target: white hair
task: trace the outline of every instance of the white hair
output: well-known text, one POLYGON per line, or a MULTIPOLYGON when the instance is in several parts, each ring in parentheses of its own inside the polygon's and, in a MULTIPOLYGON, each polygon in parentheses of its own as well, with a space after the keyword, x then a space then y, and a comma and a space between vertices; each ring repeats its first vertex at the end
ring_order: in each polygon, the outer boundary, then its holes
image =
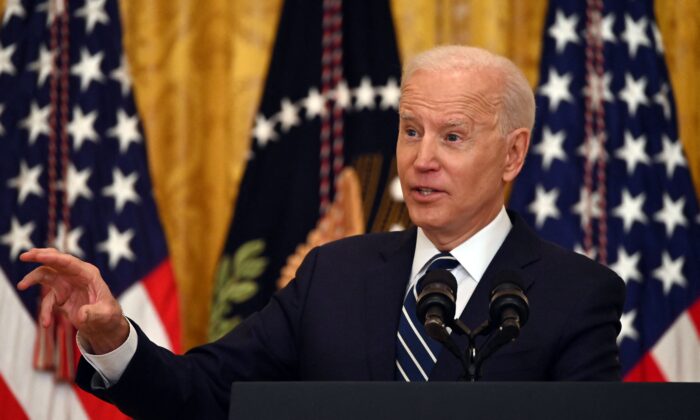
POLYGON ((501 78, 501 82, 503 86, 502 97, 502 108, 499 113, 498 118, 500 131, 504 135, 518 128, 523 128, 533 129, 535 114, 535 101, 533 91, 522 71, 511 60, 480 48, 452 45, 450 46, 439 46, 421 53, 409 60, 404 66, 401 84, 402 93, 407 80, 418 70, 432 71, 463 70, 495 70, 497 76, 501 78))

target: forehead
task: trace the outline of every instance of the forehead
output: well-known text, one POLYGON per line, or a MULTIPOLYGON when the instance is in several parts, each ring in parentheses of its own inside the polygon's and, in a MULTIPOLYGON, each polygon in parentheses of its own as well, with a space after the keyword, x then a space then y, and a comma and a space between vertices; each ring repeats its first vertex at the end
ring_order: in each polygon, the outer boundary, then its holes
POLYGON ((486 69, 474 69, 472 70, 443 70, 437 71, 417 70, 403 84, 400 101, 400 112, 403 117, 425 110, 439 112, 445 114, 463 114, 472 117, 476 117, 480 114, 492 115, 497 112, 501 102, 501 88, 493 72, 486 69))

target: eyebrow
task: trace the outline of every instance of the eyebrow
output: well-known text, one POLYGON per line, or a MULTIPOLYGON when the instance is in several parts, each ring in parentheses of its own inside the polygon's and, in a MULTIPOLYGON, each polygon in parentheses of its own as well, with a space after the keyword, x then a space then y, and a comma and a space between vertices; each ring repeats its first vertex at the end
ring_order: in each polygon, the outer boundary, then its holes
POLYGON ((466 123, 467 122, 463 119, 452 119, 445 122, 445 125, 453 127, 465 125, 466 123))
MULTIPOLYGON (((457 118, 459 119, 453 119, 447 120, 444 124, 444 125, 452 127, 461 126, 466 124, 466 123, 465 119, 461 119, 457 118)), ((416 117, 414 115, 407 112, 400 112, 399 116, 401 120, 416 120, 416 117)))

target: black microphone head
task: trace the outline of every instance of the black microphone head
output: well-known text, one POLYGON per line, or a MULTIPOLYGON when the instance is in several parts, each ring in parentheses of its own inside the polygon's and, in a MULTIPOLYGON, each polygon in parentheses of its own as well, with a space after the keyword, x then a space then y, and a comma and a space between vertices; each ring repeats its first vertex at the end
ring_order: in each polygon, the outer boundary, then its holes
POLYGON ((441 283, 447 286, 451 291, 454 296, 456 296, 457 286, 457 282, 453 274, 449 270, 441 269, 435 269, 429 271, 418 281, 417 286, 416 285, 418 294, 422 293, 423 290, 427 285, 437 283, 441 283))
POLYGON ((498 325, 501 321, 503 312, 507 309, 512 309, 518 314, 520 326, 524 326, 529 317, 529 302, 523 291, 523 284, 520 272, 508 269, 501 271, 495 275, 491 282, 493 287, 490 297, 490 305, 489 310, 491 321, 498 325))
POLYGON ((440 269, 436 269, 428 272, 418 281, 416 288, 418 295, 416 312, 420 322, 425 324, 426 315, 430 309, 440 311, 443 317, 443 321, 448 322, 453 321, 455 313, 455 300, 457 288, 457 282, 455 278, 448 270, 440 269))

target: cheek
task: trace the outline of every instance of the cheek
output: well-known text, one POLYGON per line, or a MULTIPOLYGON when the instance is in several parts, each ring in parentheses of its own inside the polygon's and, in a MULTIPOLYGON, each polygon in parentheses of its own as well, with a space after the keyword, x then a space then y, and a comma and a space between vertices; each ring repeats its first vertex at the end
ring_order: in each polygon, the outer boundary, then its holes
POLYGON ((400 175, 407 169, 411 162, 410 150, 404 143, 403 145, 399 138, 396 149, 396 155, 397 169, 400 175))

